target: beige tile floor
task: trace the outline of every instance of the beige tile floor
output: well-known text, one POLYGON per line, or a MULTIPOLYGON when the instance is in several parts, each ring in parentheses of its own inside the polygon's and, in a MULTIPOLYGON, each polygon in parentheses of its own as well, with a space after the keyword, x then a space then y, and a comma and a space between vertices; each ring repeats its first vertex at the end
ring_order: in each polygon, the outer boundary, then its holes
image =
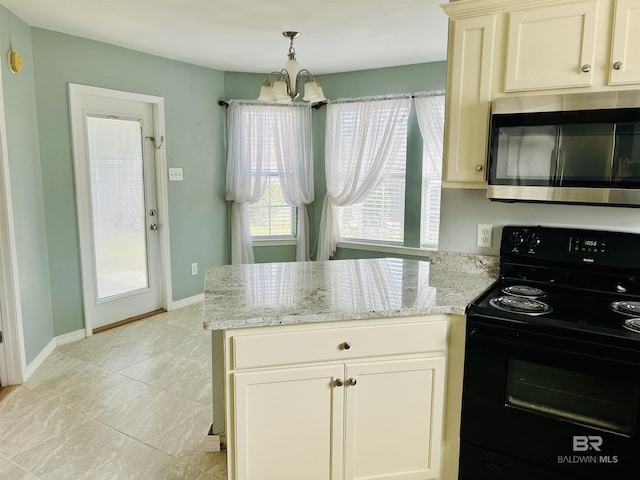
POLYGON ((219 480, 226 479, 226 460, 223 453, 205 453, 204 439, 211 420, 211 369, 210 336, 202 327, 202 304, 197 304, 100 333, 80 341, 58 347, 24 385, 12 389, 0 402, 0 480, 40 479, 45 480, 119 480, 123 479, 166 480, 174 479, 219 480))

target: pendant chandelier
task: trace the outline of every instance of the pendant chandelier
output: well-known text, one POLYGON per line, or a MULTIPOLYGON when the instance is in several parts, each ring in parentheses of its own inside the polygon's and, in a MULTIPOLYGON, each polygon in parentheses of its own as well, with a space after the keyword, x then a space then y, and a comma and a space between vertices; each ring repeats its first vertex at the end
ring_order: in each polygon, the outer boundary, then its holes
POLYGON ((286 31, 282 35, 290 39, 290 44, 288 56, 288 60, 282 70, 270 73, 261 88, 258 101, 284 103, 290 103, 294 100, 299 97, 301 88, 304 82, 304 93, 303 100, 310 103, 315 103, 327 101, 320 86, 309 71, 305 69, 300 69, 299 65, 296 59, 296 54, 293 44, 293 40, 301 35, 298 32, 286 31))

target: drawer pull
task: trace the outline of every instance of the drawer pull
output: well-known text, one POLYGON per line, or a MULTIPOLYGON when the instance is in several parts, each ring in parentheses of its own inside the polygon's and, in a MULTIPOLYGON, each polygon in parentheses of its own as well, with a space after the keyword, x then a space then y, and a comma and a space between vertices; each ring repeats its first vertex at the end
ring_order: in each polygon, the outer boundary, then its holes
POLYGON ((337 387, 341 387, 345 384, 344 383, 343 379, 339 378, 335 379, 335 382, 334 382, 337 387))
POLYGON ((478 163, 475 167, 475 171, 477 172, 481 172, 483 169, 483 165, 479 164, 478 163))
POLYGON ((613 63, 613 69, 616 70, 621 70, 623 65, 622 62, 618 62, 620 61, 613 63))
POLYGON ((345 350, 349 350, 351 347, 351 346, 350 342, 344 342, 341 344, 341 348, 345 350))
POLYGON ((591 70, 592 69, 591 65, 587 64, 586 64, 582 66, 581 70, 585 73, 589 73, 591 70))
POLYGON ((349 378, 348 383, 351 386, 355 386, 357 383, 357 379, 352 377, 353 378, 349 378))

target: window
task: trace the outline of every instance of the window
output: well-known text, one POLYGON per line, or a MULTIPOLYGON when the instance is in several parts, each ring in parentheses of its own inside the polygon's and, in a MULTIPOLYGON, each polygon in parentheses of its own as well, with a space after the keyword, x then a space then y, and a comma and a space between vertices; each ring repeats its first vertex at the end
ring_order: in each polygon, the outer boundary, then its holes
POLYGON ((296 213, 296 208, 286 204, 278 175, 278 172, 274 164, 273 168, 269 168, 268 175, 265 180, 265 192, 258 202, 249 206, 248 208, 250 231, 253 238, 295 237, 296 213))
MULTIPOLYGON (((392 131, 392 138, 388 138, 387 145, 395 145, 395 151, 390 159, 385 173, 379 185, 361 202, 339 208, 341 236, 344 241, 404 245, 405 190, 407 139, 407 129, 409 108, 404 108, 400 115, 396 117, 396 124, 390 129, 389 120, 394 113, 382 103, 379 108, 370 108, 368 120, 370 130, 375 132, 374 137, 381 137, 384 131, 392 131)), ((355 112, 345 111, 339 118, 341 135, 346 139, 354 137, 357 126, 354 120, 355 112)), ((349 152, 358 140, 363 139, 363 145, 358 146, 366 151, 363 155, 373 157, 375 147, 366 144, 367 134, 359 138, 344 142, 342 148, 349 152)))
POLYGON ((286 204, 282 190, 277 167, 274 122, 278 121, 276 117, 280 114, 285 116, 289 113, 284 108, 278 109, 256 108, 246 112, 246 134, 250 147, 247 154, 251 157, 251 173, 253 182, 264 182, 264 193, 257 202, 249 205, 248 210, 249 224, 251 236, 256 239, 295 238, 296 234, 296 208, 286 204))

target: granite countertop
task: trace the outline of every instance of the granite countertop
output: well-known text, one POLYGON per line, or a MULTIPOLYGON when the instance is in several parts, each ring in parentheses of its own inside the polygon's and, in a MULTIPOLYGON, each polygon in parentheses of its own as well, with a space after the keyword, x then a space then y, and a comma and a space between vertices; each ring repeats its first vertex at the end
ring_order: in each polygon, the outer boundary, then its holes
POLYGON ((292 262, 215 266, 207 270, 205 281, 204 328, 210 330, 362 319, 438 314, 464 314, 465 307, 498 277, 498 257, 459 254, 448 252, 435 252, 428 261, 389 258, 353 260, 339 260, 316 262, 292 262))

